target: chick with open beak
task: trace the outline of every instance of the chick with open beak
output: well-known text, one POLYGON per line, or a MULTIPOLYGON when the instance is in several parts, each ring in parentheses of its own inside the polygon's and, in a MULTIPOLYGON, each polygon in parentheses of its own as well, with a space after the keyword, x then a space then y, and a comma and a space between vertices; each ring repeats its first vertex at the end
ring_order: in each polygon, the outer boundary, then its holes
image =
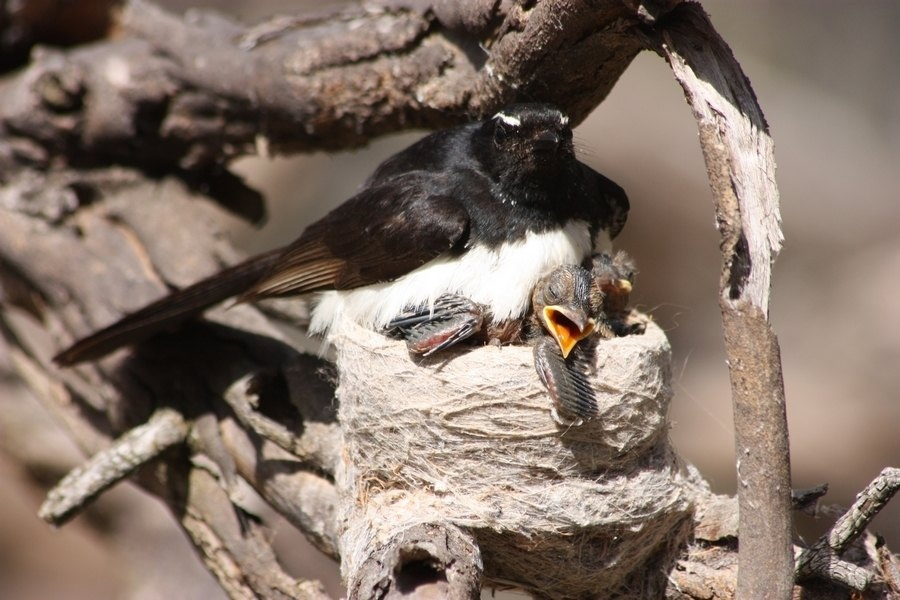
POLYGON ((628 306, 636 272, 635 264, 628 254, 620 251, 613 255, 605 253, 593 256, 591 271, 577 265, 559 267, 539 282, 532 294, 531 338, 534 342, 535 369, 553 401, 553 415, 556 420, 567 424, 587 420, 596 415, 597 403, 590 377, 593 367, 593 355, 597 340, 643 332, 644 322, 633 318, 632 312, 628 306))
POLYGON ((563 357, 567 358, 578 342, 590 335, 596 327, 596 321, 592 316, 591 275, 585 268, 575 265, 566 265, 556 269, 538 283, 533 292, 532 305, 535 316, 541 320, 541 324, 545 331, 551 335, 558 345, 563 357))
POLYGON ((532 298, 532 333, 534 340, 534 358, 537 374, 548 391, 553 402, 553 417, 560 422, 570 422, 571 417, 580 420, 589 419, 596 412, 596 399, 588 378, 590 352, 577 351, 576 346, 595 331, 597 322, 592 313, 592 280, 590 272, 578 265, 566 265, 556 269, 540 281, 534 290, 532 298))

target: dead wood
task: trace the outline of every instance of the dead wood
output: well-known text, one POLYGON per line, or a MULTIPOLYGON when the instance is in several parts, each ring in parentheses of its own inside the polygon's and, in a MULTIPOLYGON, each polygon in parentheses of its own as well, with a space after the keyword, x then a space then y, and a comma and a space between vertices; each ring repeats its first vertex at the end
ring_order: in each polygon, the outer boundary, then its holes
POLYGON ((790 496, 791 484, 788 435, 779 343, 767 319, 772 266, 782 244, 778 190, 776 185, 773 145, 765 120, 747 79, 725 42, 718 35, 699 5, 687 3, 676 9, 656 39, 657 49, 667 59, 697 119, 703 153, 714 198, 723 261, 720 279, 720 305, 732 388, 741 531, 754 533, 742 537, 737 593, 738 598, 789 598, 793 585, 790 496))
MULTIPOLYGON (((237 489, 245 481, 325 553, 343 558, 353 597, 474 596, 482 584, 522 586, 544 596, 580 595, 593 589, 571 588, 580 575, 617 571, 608 564, 626 541, 643 539, 642 554, 608 593, 631 597, 708 598, 791 594, 790 485, 777 340, 766 321, 771 265, 781 243, 770 139, 752 92, 729 51, 696 4, 543 0, 535 3, 384 1, 368 8, 278 20, 249 29, 207 12, 179 18, 142 1, 128 2, 101 31, 118 31, 116 38, 64 51, 36 50, 25 67, 0 81, 0 328, 10 348, 11 364, 86 453, 111 462, 153 415, 167 415, 170 436, 109 469, 70 504, 81 507, 97 490, 136 469, 135 481, 165 500, 209 568, 232 597, 323 597, 319 584, 291 579, 278 565, 264 528, 240 507, 237 489), (166 293, 236 261, 219 227, 236 217, 257 221, 264 216, 263 200, 226 168, 234 156, 357 147, 378 135, 413 127, 442 128, 489 112, 511 101, 555 101, 578 123, 604 98, 635 55, 646 45, 666 55, 698 119, 722 236, 723 267, 721 304, 735 400, 740 489, 741 573, 737 578, 736 505, 713 495, 664 443, 666 399, 649 403, 651 410, 611 416, 600 439, 621 442, 602 449, 577 438, 581 430, 561 432, 545 426, 547 456, 571 455, 590 464, 566 465, 558 481, 578 487, 649 478, 655 483, 643 506, 656 522, 609 518, 602 523, 569 518, 568 525, 527 533, 483 510, 447 517, 447 490, 432 475, 425 483, 425 513, 403 511, 412 489, 404 462, 392 469, 359 459, 370 440, 348 437, 347 421, 360 418, 366 392, 341 391, 341 419, 336 416, 334 373, 326 361, 304 355, 292 346, 281 313, 240 305, 90 365, 60 371, 49 358, 67 343, 166 293), (555 558, 560 548, 579 557, 566 579, 555 558), (637 421, 650 428, 644 434, 624 433, 637 421)), ((888 597, 896 565, 890 553, 872 546, 856 564, 880 575, 864 597, 888 597)), ((514 397, 517 411, 534 401, 529 427, 545 427, 535 391, 514 397)), ((371 353, 357 373, 384 367, 381 342, 370 339, 371 353)), ((487 445, 513 463, 522 458, 502 436, 487 445)), ((503 375, 524 367, 513 351, 492 372, 503 375)), ((546 489, 537 487, 533 506, 546 509, 546 489)), ((664 359, 652 372, 664 382, 669 369, 664 359)), ((632 383, 653 383, 646 368, 632 383)), ((472 351, 477 362, 496 349, 472 351)), ((445 449, 447 465, 460 457, 445 449)), ((430 426, 425 417, 406 425, 430 426)))

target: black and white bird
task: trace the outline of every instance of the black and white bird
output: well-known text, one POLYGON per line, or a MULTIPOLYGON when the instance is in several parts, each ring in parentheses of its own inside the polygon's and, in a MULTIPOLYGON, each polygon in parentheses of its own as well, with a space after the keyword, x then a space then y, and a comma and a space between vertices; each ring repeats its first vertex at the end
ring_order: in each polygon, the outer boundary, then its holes
POLYGON ((544 104, 511 105, 486 120, 432 133, 382 163, 353 197, 310 226, 291 245, 252 258, 161 299, 71 346, 56 357, 57 363, 68 365, 96 358, 175 325, 230 297, 249 302, 271 297, 314 293, 310 332, 324 334, 340 319, 350 319, 365 327, 380 330, 409 308, 431 306, 444 294, 455 294, 487 307, 494 326, 525 316, 534 284, 559 265, 584 263, 596 252, 607 250, 625 222, 630 204, 621 187, 576 159, 568 118, 555 107, 544 104))

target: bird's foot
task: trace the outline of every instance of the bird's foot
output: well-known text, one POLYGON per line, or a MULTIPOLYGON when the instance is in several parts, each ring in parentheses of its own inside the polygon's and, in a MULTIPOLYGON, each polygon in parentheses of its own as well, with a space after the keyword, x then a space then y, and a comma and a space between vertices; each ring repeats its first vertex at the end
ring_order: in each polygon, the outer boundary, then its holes
POLYGON ((405 339, 410 352, 424 356, 446 349, 472 336, 482 330, 486 311, 485 307, 457 294, 444 294, 436 299, 433 307, 422 307, 400 314, 388 324, 388 332, 405 339))

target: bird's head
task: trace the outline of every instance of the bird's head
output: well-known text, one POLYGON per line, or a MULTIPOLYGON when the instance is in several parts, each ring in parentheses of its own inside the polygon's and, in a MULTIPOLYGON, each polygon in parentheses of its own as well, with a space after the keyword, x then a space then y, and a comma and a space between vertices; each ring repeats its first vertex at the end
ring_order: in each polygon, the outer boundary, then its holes
POLYGON ((612 314, 626 310, 636 275, 636 268, 633 260, 626 252, 620 251, 613 255, 606 253, 594 255, 591 275, 592 279, 592 312, 596 314, 601 311, 612 314))
POLYGON ((494 180, 515 184, 520 183, 530 184, 551 183, 576 159, 568 117, 550 104, 514 104, 503 109, 484 122, 474 137, 476 155, 494 180))
POLYGON ((577 343, 591 334, 597 324, 591 314, 591 273, 579 265, 566 265, 557 268, 538 283, 533 292, 532 301, 533 310, 541 325, 557 342, 564 358, 568 356, 577 343))

